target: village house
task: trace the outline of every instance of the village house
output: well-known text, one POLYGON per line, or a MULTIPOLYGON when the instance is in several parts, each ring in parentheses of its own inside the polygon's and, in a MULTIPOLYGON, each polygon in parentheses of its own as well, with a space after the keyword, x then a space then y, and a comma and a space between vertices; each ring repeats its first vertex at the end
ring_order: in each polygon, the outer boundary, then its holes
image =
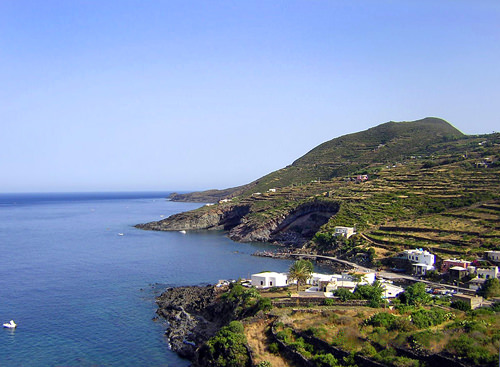
POLYGON ((481 307, 484 301, 483 297, 479 296, 476 296, 468 295, 460 293, 457 293, 452 296, 452 301, 462 301, 464 302, 472 308, 470 309, 475 309, 481 307))
POLYGON ((355 234, 355 228, 353 227, 349 227, 337 226, 334 228, 335 232, 335 236, 343 236, 347 238, 355 234))
POLYGON ((311 277, 306 283, 312 286, 305 291, 309 295, 315 294, 317 296, 332 297, 332 292, 340 288, 347 289, 352 292, 354 291, 357 285, 372 284, 375 280, 375 272, 357 272, 359 273, 339 274, 327 274, 313 273, 311 277))
POLYGON ((441 272, 443 273, 447 273, 450 268, 455 267, 459 267, 463 269, 467 269, 471 264, 471 262, 469 261, 458 259, 445 259, 447 260, 443 260, 441 267, 441 272))
POLYGON ((434 255, 427 251, 422 249, 414 249, 412 250, 406 250, 400 254, 400 258, 404 258, 412 263, 412 270, 415 275, 425 275, 428 271, 435 270, 434 264, 435 262, 435 255, 434 255))
POLYGON ((388 299, 395 298, 399 295, 399 294, 404 292, 404 288, 385 282, 384 281, 381 285, 384 291, 383 290, 382 298, 388 299))
POLYGON ((498 278, 499 276, 499 270, 497 266, 483 267, 468 266, 470 267, 468 269, 470 274, 474 274, 475 275, 479 278, 485 279, 498 278))
POLYGON ((487 251, 485 252, 487 260, 491 260, 496 262, 500 262, 500 251, 487 251))
POLYGON ((469 274, 467 269, 464 268, 459 266, 454 266, 450 268, 449 267, 448 272, 450 276, 450 279, 455 280, 460 280, 469 274))
POLYGON ((288 276, 286 273, 268 272, 260 272, 262 273, 252 274, 251 277, 251 285, 257 288, 282 287, 288 285, 288 276))
POLYGON ((475 291, 479 290, 484 284, 486 280, 487 279, 481 278, 473 278, 475 279, 471 279, 467 284, 468 284, 468 288, 475 291))

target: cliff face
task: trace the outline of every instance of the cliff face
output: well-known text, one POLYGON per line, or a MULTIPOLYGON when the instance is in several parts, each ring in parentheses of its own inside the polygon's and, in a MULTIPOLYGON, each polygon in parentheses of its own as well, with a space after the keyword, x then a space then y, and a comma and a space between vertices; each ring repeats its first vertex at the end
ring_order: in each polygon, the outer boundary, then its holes
POLYGON ((322 225, 326 223, 330 218, 338 212, 339 208, 339 204, 335 202, 330 203, 313 201, 312 202, 300 205, 280 216, 272 218, 266 222, 260 224, 243 219, 241 224, 231 229, 228 236, 235 241, 244 242, 252 242, 256 241, 267 242, 277 242, 289 245, 301 245, 312 238, 322 225))

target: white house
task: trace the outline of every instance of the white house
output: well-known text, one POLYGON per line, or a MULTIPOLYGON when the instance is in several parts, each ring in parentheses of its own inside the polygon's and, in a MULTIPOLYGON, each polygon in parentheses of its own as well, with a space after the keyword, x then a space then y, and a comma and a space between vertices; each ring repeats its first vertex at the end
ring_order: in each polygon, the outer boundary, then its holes
POLYGON ((499 277, 499 270, 497 266, 483 267, 479 267, 469 266, 468 270, 469 270, 470 273, 475 274, 478 278, 485 279, 495 278, 499 277))
POLYGON ((412 262, 413 272, 418 275, 425 275, 427 271, 434 270, 435 257, 436 256, 425 250, 421 249, 415 249, 411 250, 406 250, 400 255, 404 258, 412 262))
POLYGON ((485 254, 486 252, 487 259, 492 260, 498 262, 500 262, 500 251, 486 251, 485 254))
POLYGON ((251 283, 253 287, 260 288, 265 288, 277 286, 277 287, 288 286, 288 277, 286 273, 268 272, 261 272, 263 273, 251 274, 251 283))
POLYGON ((342 288, 350 290, 352 293, 357 285, 372 284, 375 280, 375 272, 357 272, 359 273, 347 274, 327 274, 313 273, 311 277, 307 282, 311 286, 306 292, 310 294, 323 295, 327 297, 333 296, 330 294, 337 289, 342 288))
POLYGON ((353 278, 357 276, 358 278, 359 276, 359 284, 361 285, 368 284, 370 285, 374 283, 375 282, 376 274, 375 272, 356 272, 351 274, 355 275, 351 277, 353 278))
POLYGON ((335 231, 335 235, 338 236, 343 236, 347 238, 355 234, 355 228, 351 227, 336 226, 334 229, 335 231))
POLYGON ((382 297, 386 299, 392 298, 396 298, 399 294, 404 292, 404 288, 396 286, 392 284, 385 282, 381 284, 383 291, 382 297))
POLYGON ((335 280, 338 276, 339 275, 326 274, 316 273, 312 273, 310 278, 306 281, 306 284, 311 285, 315 285, 315 286, 319 285, 319 282, 331 281, 335 280))

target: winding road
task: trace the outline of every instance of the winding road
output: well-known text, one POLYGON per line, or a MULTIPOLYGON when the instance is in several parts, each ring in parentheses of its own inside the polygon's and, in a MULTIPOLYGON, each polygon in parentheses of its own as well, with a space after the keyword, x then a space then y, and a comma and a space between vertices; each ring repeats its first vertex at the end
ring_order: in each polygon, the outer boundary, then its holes
POLYGON ((304 258, 310 258, 317 259, 315 258, 325 259, 337 262, 351 267, 357 271, 364 272, 375 272, 377 277, 389 280, 399 280, 403 279, 415 282, 421 282, 427 284, 432 287, 437 288, 446 288, 446 289, 459 291, 466 294, 470 294, 474 295, 475 291, 468 288, 459 287, 454 285, 444 284, 421 279, 416 277, 404 274, 385 271, 376 271, 370 268, 364 267, 358 264, 345 260, 330 256, 309 254, 290 254, 288 255, 304 258))

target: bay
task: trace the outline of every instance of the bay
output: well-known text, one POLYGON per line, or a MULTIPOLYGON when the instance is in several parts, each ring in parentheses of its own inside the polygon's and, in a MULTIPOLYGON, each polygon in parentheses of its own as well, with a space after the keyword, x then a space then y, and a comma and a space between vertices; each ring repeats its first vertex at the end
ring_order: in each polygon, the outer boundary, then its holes
POLYGON ((264 244, 242 244, 231 241, 221 232, 199 232, 183 234, 176 232, 155 232, 136 229, 135 224, 164 218, 172 214, 196 208, 202 204, 171 202, 164 199, 168 193, 73 193, 69 194, 0 194, 0 322, 15 320, 18 326, 15 330, 0 329, 0 365, 11 366, 188 366, 188 362, 169 350, 163 333, 167 325, 161 321, 153 321, 156 308, 154 298, 168 286, 191 285, 215 283, 220 279, 235 279, 265 270, 286 271, 291 261, 256 257, 251 255, 256 251, 270 248, 264 244))

